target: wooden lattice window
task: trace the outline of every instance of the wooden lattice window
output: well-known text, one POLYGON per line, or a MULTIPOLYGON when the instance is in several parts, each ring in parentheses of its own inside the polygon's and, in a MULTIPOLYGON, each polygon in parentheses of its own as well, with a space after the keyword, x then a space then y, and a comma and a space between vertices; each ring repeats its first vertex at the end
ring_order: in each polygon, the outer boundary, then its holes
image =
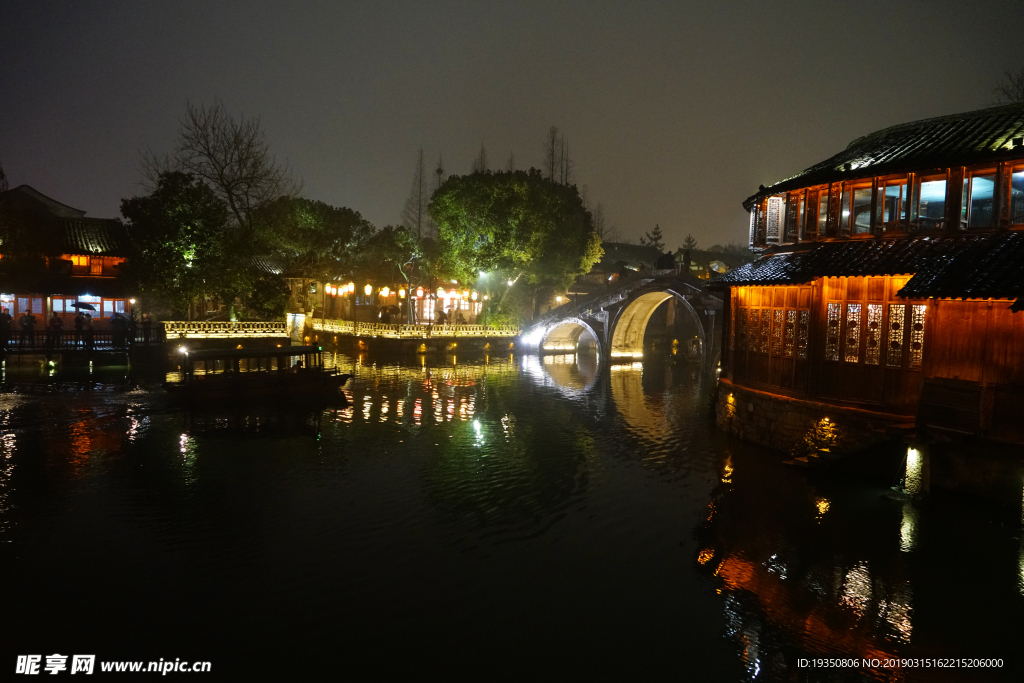
POLYGON ((809 316, 809 310, 800 310, 798 318, 796 343, 797 349, 797 358, 802 359, 807 359, 808 355, 809 316))
POLYGON ((839 361, 839 348, 840 328, 841 304, 837 302, 831 302, 827 304, 827 325, 826 334, 825 357, 825 361, 839 361))
POLYGON ((776 356, 781 355, 783 344, 783 327, 784 311, 781 309, 774 309, 773 314, 771 345, 771 353, 776 356))
POLYGON ((922 304, 915 304, 911 306, 910 353, 909 368, 917 368, 921 366, 923 354, 924 328, 925 323, 926 305, 922 304))
POLYGON ((890 304, 888 308, 889 314, 888 337, 886 366, 892 368, 901 367, 902 363, 902 355, 904 332, 904 326, 905 306, 901 304, 890 304))
POLYGON ((766 309, 761 309, 759 337, 759 351, 765 354, 769 353, 769 343, 770 323, 771 309, 764 308, 766 309))
POLYGON ((865 363, 871 365, 878 365, 880 361, 880 336, 882 321, 882 304, 867 304, 867 325, 865 331, 866 340, 865 345, 865 363))
POLYGON ((845 344, 844 361, 850 363, 859 363, 861 328, 862 304, 846 304, 846 325, 845 344))
POLYGON ((744 308, 740 308, 737 317, 736 341, 738 350, 743 351, 747 351, 747 318, 748 310, 744 308))
POLYGON ((786 316, 784 332, 784 345, 783 356, 792 358, 794 350, 796 319, 797 310, 787 310, 785 313, 786 316))
POLYGON ((766 241, 770 243, 779 243, 781 239, 781 235, 784 212, 784 201, 782 197, 769 197, 767 204, 766 235, 766 241))

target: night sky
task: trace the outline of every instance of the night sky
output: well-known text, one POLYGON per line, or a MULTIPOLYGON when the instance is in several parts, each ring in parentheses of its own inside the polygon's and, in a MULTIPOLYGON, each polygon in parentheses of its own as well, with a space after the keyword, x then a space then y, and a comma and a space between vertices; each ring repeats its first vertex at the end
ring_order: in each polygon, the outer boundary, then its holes
POLYGON ((1024 66, 1020 29, 1021 2, 805 2, 767 3, 601 2, 417 2, 305 3, 248 0, 244 2, 5 2, 0 5, 0 158, 12 186, 24 183, 99 218, 117 216, 120 199, 140 193, 139 150, 169 151, 186 102, 209 103, 219 97, 231 112, 260 116, 273 149, 302 180, 306 197, 355 208, 377 225, 397 223, 410 189, 417 150, 422 146, 431 168, 441 153, 448 173, 468 173, 482 142, 492 167, 503 168, 511 152, 520 168, 541 164, 542 140, 553 123, 568 136, 578 184, 624 235, 635 239, 659 222, 672 249, 690 232, 704 245, 746 240, 747 216, 740 203, 762 184, 769 185, 841 150, 853 138, 892 124, 987 106, 1002 72, 1024 66))

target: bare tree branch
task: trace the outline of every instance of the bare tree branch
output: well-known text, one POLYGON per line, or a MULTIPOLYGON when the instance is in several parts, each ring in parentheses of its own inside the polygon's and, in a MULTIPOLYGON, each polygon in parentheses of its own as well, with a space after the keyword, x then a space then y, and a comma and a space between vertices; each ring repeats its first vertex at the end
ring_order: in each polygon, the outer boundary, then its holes
POLYGON ((1003 80, 999 82, 993 90, 996 100, 992 103, 998 105, 1024 103, 1024 67, 1017 72, 1009 71, 1005 71, 1003 80))
POLYGON ((149 152, 143 153, 142 170, 146 185, 155 186, 159 173, 170 170, 177 170, 191 174, 205 181, 226 204, 239 227, 248 232, 253 229, 253 212, 264 204, 283 196, 297 196, 302 185, 294 180, 287 165, 279 162, 271 153, 259 118, 234 117, 226 111, 221 101, 217 100, 210 106, 187 104, 184 118, 180 121, 179 136, 175 149, 170 155, 162 156, 149 152))

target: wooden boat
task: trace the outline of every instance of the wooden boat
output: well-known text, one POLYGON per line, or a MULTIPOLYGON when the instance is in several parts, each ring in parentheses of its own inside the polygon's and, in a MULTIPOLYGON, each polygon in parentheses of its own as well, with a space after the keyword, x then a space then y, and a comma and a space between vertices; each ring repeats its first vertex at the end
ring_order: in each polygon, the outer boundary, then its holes
POLYGON ((190 401, 211 401, 249 399, 294 400, 342 397, 341 387, 350 379, 350 375, 338 373, 335 368, 324 368, 322 351, 319 346, 292 346, 288 347, 257 347, 245 349, 218 349, 181 352, 180 367, 180 380, 165 383, 165 388, 172 398, 190 401))

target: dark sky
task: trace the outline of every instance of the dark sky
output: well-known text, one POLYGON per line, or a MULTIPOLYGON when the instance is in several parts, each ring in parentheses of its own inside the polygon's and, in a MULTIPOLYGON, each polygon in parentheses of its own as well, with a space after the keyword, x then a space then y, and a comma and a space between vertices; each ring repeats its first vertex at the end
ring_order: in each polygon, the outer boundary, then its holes
POLYGON ((482 142, 492 166, 503 167, 511 151, 520 167, 540 164, 543 137, 553 123, 566 133, 576 165, 576 181, 625 235, 635 238, 659 222, 673 249, 689 231, 704 245, 746 240, 747 218, 739 203, 759 187, 787 177, 839 151, 854 137, 900 122, 987 106, 1002 72, 1024 66, 1020 36, 1021 2, 702 2, 414 2, 306 3, 248 0, 244 2, 7 2, 0 3, 0 158, 13 186, 24 183, 97 217, 116 216, 121 198, 139 193, 138 152, 142 149, 169 151, 186 101, 208 103, 219 97, 231 112, 260 116, 273 149, 303 179, 305 196, 356 209, 377 225, 397 222, 410 188, 417 149, 423 147, 431 165, 442 153, 449 173, 467 173, 482 142))

